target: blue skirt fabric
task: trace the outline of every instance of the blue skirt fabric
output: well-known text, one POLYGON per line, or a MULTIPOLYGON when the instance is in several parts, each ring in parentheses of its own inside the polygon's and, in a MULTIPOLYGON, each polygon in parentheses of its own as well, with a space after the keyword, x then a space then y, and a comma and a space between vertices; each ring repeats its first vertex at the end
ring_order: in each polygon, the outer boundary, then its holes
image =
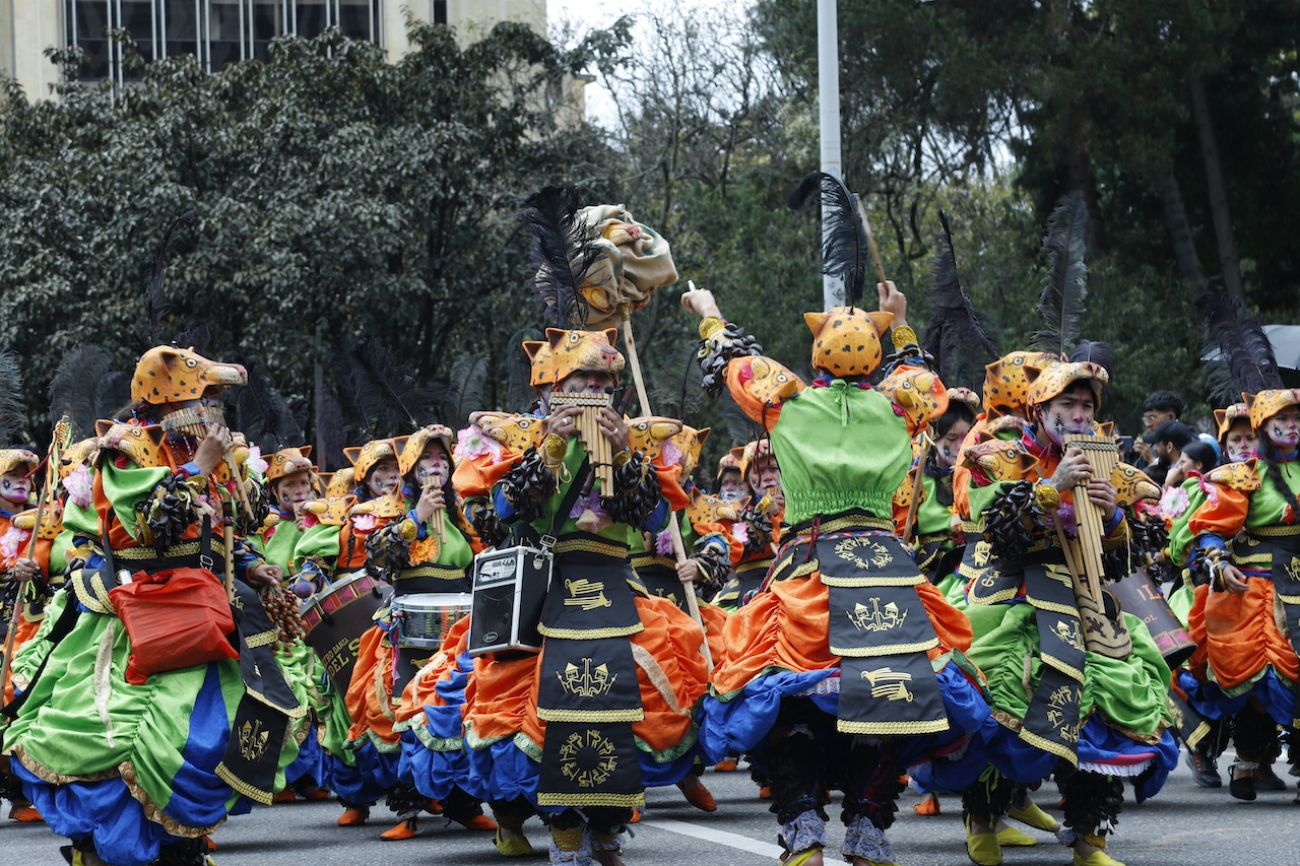
MULTIPOLYGON (((541 811, 563 811, 564 807, 537 807, 537 790, 540 774, 540 764, 509 737, 492 743, 481 749, 466 748, 463 753, 465 758, 465 773, 457 777, 457 785, 473 797, 488 802, 513 800, 521 797, 526 799, 541 811)), ((660 762, 643 750, 637 750, 643 785, 648 788, 673 785, 685 777, 702 753, 697 743, 683 754, 671 760, 660 762)))
POLYGON ((372 742, 365 742, 361 747, 352 751, 355 761, 355 766, 349 766, 335 756, 327 754, 325 762, 327 784, 344 802, 355 804, 374 803, 386 796, 389 789, 399 781, 398 769, 401 756, 400 751, 379 751, 372 742))
POLYGON ((1187 671, 1179 671, 1179 684, 1188 695, 1191 706, 1209 720, 1233 716, 1247 704, 1252 697, 1257 698, 1272 719, 1280 725, 1289 727, 1294 716, 1297 703, 1296 695, 1275 672, 1272 667, 1268 667, 1260 677, 1253 682, 1248 690, 1234 696, 1227 696, 1219 686, 1210 681, 1198 681, 1187 671))
POLYGON ((475 659, 466 652, 457 657, 456 668, 436 684, 435 691, 444 704, 423 706, 423 717, 404 724, 401 756, 398 774, 403 782, 414 785, 424 796, 435 799, 446 799, 452 791, 469 773, 468 762, 462 743, 462 708, 465 701, 464 694, 475 659), (413 727, 422 724, 423 730, 418 733, 413 727))
MULTIPOLYGON (((55 834, 81 840, 93 834, 97 854, 116 866, 146 866, 158 856, 161 844, 176 840, 168 835, 162 825, 147 818, 143 805, 133 796, 126 783, 119 777, 95 781, 78 781, 56 784, 44 780, 29 771, 16 759, 10 765, 22 784, 25 796, 32 802, 55 834)), ((241 796, 228 814, 227 804, 235 792, 214 773, 227 748, 230 733, 217 665, 210 663, 200 691, 196 696, 189 722, 189 736, 180 753, 184 762, 172 781, 172 796, 164 809, 169 817, 189 827, 205 827, 220 824, 227 815, 250 812, 252 803, 241 796)))
MULTIPOLYGON (((763 745, 776 722, 783 698, 806 697, 821 711, 834 718, 838 708, 838 690, 817 688, 823 681, 839 674, 839 668, 797 673, 783 672, 757 677, 729 701, 723 701, 711 695, 705 698, 700 729, 700 744, 709 762, 717 762, 727 755, 754 751, 763 745)), ((1014 747, 1014 736, 994 720, 983 697, 955 663, 950 662, 935 673, 950 723, 950 728, 942 733, 894 737, 893 741, 900 749, 898 756, 903 765, 912 765, 936 756, 946 765, 945 771, 975 780, 990 758, 1014 747)))

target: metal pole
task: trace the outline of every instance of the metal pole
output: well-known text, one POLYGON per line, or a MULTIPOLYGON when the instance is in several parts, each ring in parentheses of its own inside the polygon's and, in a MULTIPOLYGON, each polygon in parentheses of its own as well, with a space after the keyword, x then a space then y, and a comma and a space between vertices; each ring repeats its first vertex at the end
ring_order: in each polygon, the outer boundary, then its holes
MULTIPOLYGON (((822 171, 842 179, 838 51, 837 0, 818 0, 819 113, 820 117, 820 146, 822 171)), ((844 305, 844 288, 842 279, 823 276, 823 309, 844 305)), ((826 207, 823 205, 823 227, 829 223, 826 207)))

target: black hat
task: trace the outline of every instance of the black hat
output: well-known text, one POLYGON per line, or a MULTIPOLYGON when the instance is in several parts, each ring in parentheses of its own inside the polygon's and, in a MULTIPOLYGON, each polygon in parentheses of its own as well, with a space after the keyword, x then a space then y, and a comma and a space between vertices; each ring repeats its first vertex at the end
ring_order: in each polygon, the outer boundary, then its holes
POLYGON ((1169 420, 1162 423, 1153 431, 1143 436, 1142 440, 1148 444, 1154 444, 1158 442, 1168 442, 1181 451, 1187 444, 1199 438, 1196 430, 1188 425, 1176 420, 1169 420))

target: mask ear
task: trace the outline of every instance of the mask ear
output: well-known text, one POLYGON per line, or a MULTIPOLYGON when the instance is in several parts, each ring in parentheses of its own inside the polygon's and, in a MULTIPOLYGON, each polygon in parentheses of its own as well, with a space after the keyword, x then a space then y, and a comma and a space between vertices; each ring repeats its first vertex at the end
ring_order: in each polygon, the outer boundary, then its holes
POLYGON ((104 419, 100 419, 95 422, 95 427, 96 437, 101 438, 105 436, 114 425, 114 422, 104 419))
POLYGON ((814 336, 818 335, 830 317, 830 314, 826 312, 807 312, 804 314, 805 322, 814 336))
POLYGON ((1227 409, 1217 409, 1212 412, 1215 419, 1215 427, 1221 429, 1224 425, 1227 414, 1227 409))
POLYGON ((889 328, 893 320, 893 313, 876 311, 866 313, 867 318, 869 319, 878 337, 883 335, 889 328))
POLYGON ((711 432, 711 428, 704 428, 697 431, 697 443, 701 446, 706 442, 711 432))
POLYGON ((521 344, 530 361, 536 360, 537 355, 547 343, 543 341, 525 341, 521 344))
POLYGON ((1248 411, 1253 408, 1256 399, 1256 395, 1244 393, 1243 391, 1242 396, 1243 400, 1247 407, 1248 411))
POLYGON ((546 338, 550 345, 553 349, 557 347, 563 342, 566 337, 567 332, 561 329, 549 328, 546 331, 546 338))
POLYGON ((608 344, 612 347, 617 345, 618 330, 611 328, 604 331, 608 344))
POLYGON ((343 453, 346 458, 354 467, 361 454, 361 447, 344 447, 343 453))
POLYGON ((738 462, 742 460, 744 456, 744 446, 730 449, 729 455, 738 462))
POLYGON ((312 445, 303 445, 299 450, 302 455, 309 459, 312 451, 312 445))

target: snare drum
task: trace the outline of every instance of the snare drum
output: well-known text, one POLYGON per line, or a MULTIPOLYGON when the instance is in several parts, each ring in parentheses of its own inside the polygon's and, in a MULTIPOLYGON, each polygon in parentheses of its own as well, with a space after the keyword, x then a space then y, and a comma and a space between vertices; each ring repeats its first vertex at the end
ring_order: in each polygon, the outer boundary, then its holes
POLYGON ((361 638, 374 624, 374 616, 383 606, 392 590, 388 585, 362 572, 356 572, 334 583, 304 602, 301 615, 307 630, 305 641, 316 651, 335 686, 340 692, 346 694, 357 658, 361 638))
POLYGON ((440 649, 446 635, 457 622, 470 614, 473 596, 469 593, 415 593, 394 596, 392 600, 392 616, 399 646, 436 650, 440 649))

